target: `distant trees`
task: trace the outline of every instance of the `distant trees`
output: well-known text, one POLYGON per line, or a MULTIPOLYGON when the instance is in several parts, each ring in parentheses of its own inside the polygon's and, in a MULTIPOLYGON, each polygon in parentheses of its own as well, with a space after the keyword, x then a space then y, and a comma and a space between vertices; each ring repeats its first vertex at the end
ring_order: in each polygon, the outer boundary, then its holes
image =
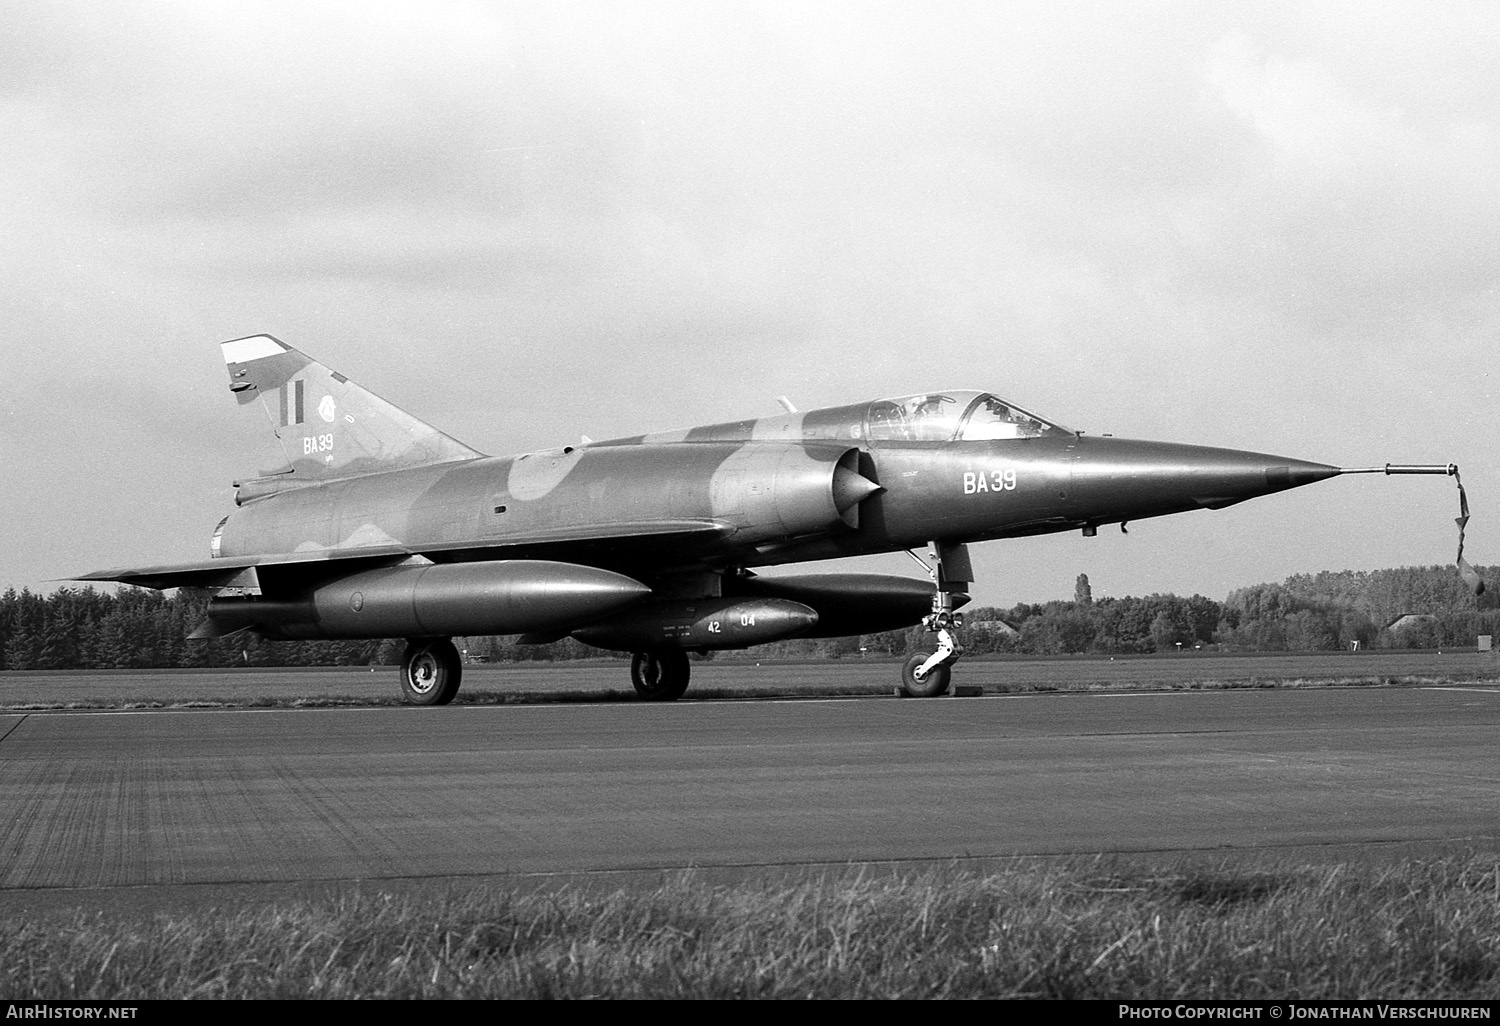
POLYGON ((1367 571, 1333 571, 1291 577, 1281 584, 1262 584, 1234 590, 1226 599, 1218 640, 1227 647, 1243 649, 1290 650, 1349 648, 1356 641, 1364 646, 1399 647, 1426 647, 1472 645, 1479 634, 1500 634, 1500 567, 1478 568, 1487 591, 1476 599, 1459 579, 1453 567, 1431 566, 1367 571), (1392 631, 1389 625, 1406 613, 1429 614, 1436 619, 1418 628, 1392 631))
MULTIPOLYGON (((1234 590, 1222 603, 1202 596, 1151 595, 1144 597, 1094 598, 1085 574, 1076 579, 1074 600, 967 609, 963 642, 968 653, 1073 654, 1141 654, 1212 645, 1237 651, 1307 651, 1348 649, 1355 640, 1363 647, 1471 646, 1479 634, 1500 635, 1500 568, 1479 568, 1488 590, 1477 602, 1459 580, 1451 565, 1366 572, 1331 572, 1293 577, 1280 584, 1260 584, 1234 590), (1402 630, 1388 629, 1397 616, 1409 612, 1431 614, 1433 619, 1402 630)), ((932 642, 918 629, 860 638, 863 654, 895 655, 932 642)), ((751 650, 759 656, 813 658, 823 654, 820 642, 794 639, 751 650)))
MULTIPOLYGON (((965 610, 968 626, 962 636, 967 653, 1138 654, 1212 645, 1232 650, 1291 651, 1347 649, 1356 641, 1362 646, 1407 647, 1468 646, 1481 634, 1500 635, 1500 568, 1477 568, 1488 588, 1477 602, 1449 565, 1361 572, 1343 571, 1294 576, 1279 584, 1257 584, 1233 590, 1222 603, 1200 596, 1094 597, 1086 574, 1077 576, 1074 600, 965 610), (1395 630, 1389 625, 1408 612, 1429 617, 1395 630)), ((185 637, 204 619, 209 595, 184 589, 171 594, 124 588, 113 594, 64 588, 46 596, 10 589, 0 596, 0 669, 31 669, 394 664, 405 646, 402 640, 271 642, 248 634, 191 643, 185 637)), ((933 642, 919 627, 852 637, 788 640, 750 649, 754 658, 823 658, 896 657, 933 642)), ((456 639, 470 659, 488 661, 565 660, 600 656, 600 651, 568 638, 550 645, 516 645, 501 636, 456 639)))
POLYGON ((1079 574, 1076 579, 1074 600, 1077 605, 1088 605, 1092 603, 1092 591, 1087 574, 1079 574))
POLYGON ((45 597, 12 588, 0 596, 0 669, 79 669, 366 664, 381 656, 381 641, 269 642, 248 633, 209 641, 187 641, 186 636, 205 618, 208 595, 182 588, 169 597, 160 592, 125 588, 112 595, 89 588, 79 590, 63 588, 45 597))
POLYGON ((969 622, 1003 622, 1016 630, 1014 634, 973 630, 966 632, 964 644, 970 653, 1009 652, 1040 654, 1137 654, 1175 650, 1179 643, 1187 647, 1211 643, 1220 617, 1220 604, 1198 594, 1189 598, 1158 594, 1145 597, 1105 598, 1068 602, 1056 601, 1038 605, 1022 603, 1008 610, 981 608, 967 614, 969 622))

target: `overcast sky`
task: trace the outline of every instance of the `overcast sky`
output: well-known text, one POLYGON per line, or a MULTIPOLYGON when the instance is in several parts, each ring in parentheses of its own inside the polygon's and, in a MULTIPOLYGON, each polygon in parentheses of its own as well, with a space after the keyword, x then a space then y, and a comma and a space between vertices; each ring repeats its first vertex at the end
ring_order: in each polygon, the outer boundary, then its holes
MULTIPOLYGON (((984 387, 1067 425, 1093 432, 1244 448, 1344 465, 1458 461, 1474 506, 1469 558, 1500 563, 1495 366, 1500 318, 1500 7, 1489 3, 676 3, 9 0, 0 29, 0 448, 0 586, 32 587, 88 569, 204 559, 213 525, 232 508, 231 480, 279 463, 262 413, 233 403, 217 342, 263 331, 277 336, 475 447, 495 454, 776 412, 778 394, 806 409, 938 387, 984 387)), ((1076 536, 988 543, 975 552, 984 604, 1071 597, 1075 575, 1088 572, 1096 595, 1206 593, 1305 572, 1453 562, 1457 492, 1442 478, 1349 477, 1245 504, 1076 536)), ((916 571, 903 556, 861 561, 866 570, 916 571)))

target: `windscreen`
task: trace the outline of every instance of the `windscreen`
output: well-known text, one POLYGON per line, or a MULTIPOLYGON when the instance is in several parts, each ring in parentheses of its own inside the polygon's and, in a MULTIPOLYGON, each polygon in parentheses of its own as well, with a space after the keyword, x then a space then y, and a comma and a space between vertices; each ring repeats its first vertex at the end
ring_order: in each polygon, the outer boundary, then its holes
POLYGON ((986 392, 972 402, 962 425, 960 438, 965 441, 1040 437, 1052 434, 1072 434, 1066 429, 1043 420, 986 392))
POLYGON ((991 394, 972 391, 951 391, 880 400, 870 404, 867 411, 865 433, 871 440, 914 441, 988 440, 1038 437, 1054 433, 1071 434, 1067 429, 1043 420, 991 394))

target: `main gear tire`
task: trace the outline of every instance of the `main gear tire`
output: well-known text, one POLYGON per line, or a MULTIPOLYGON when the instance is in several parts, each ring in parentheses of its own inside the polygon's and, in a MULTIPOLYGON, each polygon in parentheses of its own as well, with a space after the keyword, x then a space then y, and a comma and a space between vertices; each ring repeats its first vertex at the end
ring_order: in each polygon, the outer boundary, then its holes
POLYGON ((674 649, 633 653, 631 670, 632 681, 639 696, 646 701, 674 701, 682 697, 688 687, 690 676, 690 665, 686 652, 674 649))
POLYGON ((919 680, 914 676, 916 669, 923 665, 934 653, 930 651, 918 651, 909 656, 902 668, 901 692, 908 697, 934 697, 946 694, 949 690, 951 678, 951 664, 946 664, 936 667, 919 680))
POLYGON ((456 648, 448 638, 438 639, 416 639, 409 641, 402 660, 401 679, 403 699, 408 704, 427 706, 448 705, 458 693, 462 672, 462 661, 456 648))

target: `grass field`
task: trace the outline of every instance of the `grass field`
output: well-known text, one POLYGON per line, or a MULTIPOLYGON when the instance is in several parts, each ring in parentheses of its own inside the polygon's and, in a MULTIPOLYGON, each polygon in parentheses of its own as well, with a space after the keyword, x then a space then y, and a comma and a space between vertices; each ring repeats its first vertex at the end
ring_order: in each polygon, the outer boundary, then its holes
POLYGON ((1181 872, 1110 868, 1101 862, 1022 862, 1006 872, 974 874, 956 867, 907 875, 872 875, 853 869, 810 881, 754 880, 722 886, 681 875, 654 889, 602 891, 574 885, 546 891, 487 888, 437 895, 361 892, 334 898, 234 905, 170 916, 80 914, 61 928, 15 920, 0 923, 0 993, 10 1000, 65 999, 348 997, 379 998, 942 998, 997 997, 1124 999, 1495 999, 1500 996, 1500 865, 1490 856, 1382 866, 1293 867, 1247 871, 1223 867, 1181 872))
MULTIPOLYGON (((1442 682, 1500 681, 1500 662, 1491 653, 1378 651, 1257 655, 1188 654, 1153 657, 1002 658, 965 660, 955 669, 955 683, 978 686, 988 692, 1315 686, 1381 686, 1442 682)), ((271 669, 0 672, 0 708, 31 709, 272 705, 393 704, 399 701, 397 672, 393 666, 271 669)), ((892 660, 856 659, 803 663, 764 663, 722 659, 694 663, 689 699, 892 694, 900 667, 892 660)), ((458 702, 483 703, 635 700, 626 660, 601 659, 577 662, 472 665, 467 667, 458 702)))

